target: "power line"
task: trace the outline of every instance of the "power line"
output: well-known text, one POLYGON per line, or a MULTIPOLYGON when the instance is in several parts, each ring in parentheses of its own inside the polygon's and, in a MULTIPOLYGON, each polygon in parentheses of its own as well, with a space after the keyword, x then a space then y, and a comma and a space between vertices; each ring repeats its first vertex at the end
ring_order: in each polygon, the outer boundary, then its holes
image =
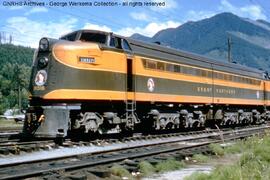
POLYGON ((228 62, 231 63, 232 62, 231 57, 231 48, 232 44, 231 37, 229 36, 227 41, 228 45, 228 62))

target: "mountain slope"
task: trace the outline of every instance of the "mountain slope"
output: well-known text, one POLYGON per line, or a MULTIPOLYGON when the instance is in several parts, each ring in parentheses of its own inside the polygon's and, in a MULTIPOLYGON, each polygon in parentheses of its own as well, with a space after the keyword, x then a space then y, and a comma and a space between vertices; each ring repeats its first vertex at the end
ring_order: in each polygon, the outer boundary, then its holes
MULTIPOLYGON (((227 61, 227 38, 231 36, 232 44, 232 55, 233 61, 252 67, 264 69, 270 71, 270 23, 262 20, 254 21, 248 19, 242 18, 230 13, 222 13, 209 18, 194 22, 188 22, 176 28, 165 29, 157 33, 149 40, 150 42, 159 41, 163 44, 178 49, 180 49, 204 55, 223 61, 227 61)), ((140 38, 138 34, 136 39, 140 38)))
POLYGON ((151 40, 151 38, 146 36, 141 35, 137 33, 136 33, 132 35, 131 38, 139 40, 144 41, 150 42, 151 40))

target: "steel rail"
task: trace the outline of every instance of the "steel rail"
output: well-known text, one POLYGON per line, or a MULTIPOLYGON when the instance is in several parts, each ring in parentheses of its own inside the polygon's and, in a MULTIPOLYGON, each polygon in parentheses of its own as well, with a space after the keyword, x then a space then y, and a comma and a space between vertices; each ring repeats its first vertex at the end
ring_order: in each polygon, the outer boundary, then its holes
MULTIPOLYGON (((124 146, 118 147, 114 147, 110 149, 104 149, 93 152, 88 153, 84 153, 85 155, 90 154, 98 154, 105 153, 113 151, 142 147, 151 146, 170 143, 176 142, 196 140, 210 138, 218 138, 222 135, 230 134, 235 132, 236 131, 248 131, 252 129, 254 130, 259 129, 266 128, 270 128, 267 126, 262 126, 264 127, 246 128, 242 130, 229 130, 224 132, 212 131, 209 132, 205 131, 201 131, 200 133, 196 132, 194 132, 188 135, 186 134, 179 134, 175 135, 171 134, 167 135, 156 135, 148 137, 138 138, 140 139, 134 140, 133 138, 129 139, 130 138, 124 139, 124 140, 117 143, 112 143, 115 144, 121 144, 130 142, 134 142, 131 145, 131 143, 123 147, 124 146)), ((70 158, 75 157, 79 154, 74 153, 76 154, 60 155, 59 155, 51 157, 46 157, 35 159, 32 158, 31 160, 22 161, 8 162, 2 165, 0 161, 0 168, 8 166, 23 164, 31 163, 54 160, 59 159, 70 158)), ((110 144, 109 142, 105 141, 106 142, 101 142, 101 143, 106 144, 110 144)))
MULTIPOLYGON (((198 147, 209 145, 209 144, 223 142, 220 138, 215 140, 204 137, 205 141, 191 144, 182 144, 178 141, 174 141, 160 144, 141 146, 136 148, 132 147, 131 149, 127 149, 129 148, 112 151, 109 152, 115 152, 111 155, 110 153, 108 157, 104 152, 101 154, 105 155, 100 159, 93 160, 94 155, 89 156, 89 154, 83 158, 77 161, 66 163, 61 163, 43 162, 43 165, 36 163, 36 167, 39 169, 31 169, 31 171, 24 169, 18 169, 11 166, 13 174, 2 172, 0 170, 0 179, 9 179, 30 177, 36 175, 38 175, 52 171, 69 170, 79 169, 81 168, 94 166, 102 164, 107 164, 109 163, 121 161, 125 159, 133 159, 165 153, 198 147), (135 153, 131 153, 135 150, 138 151, 135 153), (139 149, 142 152, 138 152, 139 149)), ((250 136, 254 134, 260 134, 265 132, 263 131, 270 128, 266 126, 261 128, 252 128, 254 129, 236 131, 232 132, 224 133, 224 141, 228 141, 233 139, 237 139, 250 136)), ((192 137, 187 139, 186 141, 192 141, 192 137)), ((193 140, 198 140, 197 136, 193 140)), ((97 158, 101 155, 96 154, 97 158)))

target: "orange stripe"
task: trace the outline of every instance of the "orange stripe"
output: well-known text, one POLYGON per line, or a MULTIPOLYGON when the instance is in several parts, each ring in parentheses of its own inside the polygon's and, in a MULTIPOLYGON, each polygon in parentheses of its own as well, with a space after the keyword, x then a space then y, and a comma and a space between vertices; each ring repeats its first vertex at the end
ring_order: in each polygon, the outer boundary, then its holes
POLYGON ((270 100, 265 100, 265 103, 268 107, 270 104, 270 100))
POLYGON ((214 104, 228 104, 243 105, 264 105, 264 100, 254 100, 244 99, 228 98, 214 98, 214 104))
POLYGON ((145 93, 136 93, 135 96, 135 100, 138 101, 149 101, 166 102, 170 102, 187 103, 204 103, 208 104, 212 103, 212 97, 194 96, 187 96, 175 95, 163 94, 145 93))
POLYGON ((126 92, 116 91, 95 90, 80 90, 62 89, 58 89, 60 90, 55 90, 48 93, 42 98, 47 99, 60 99, 85 100, 125 100, 126 96, 126 92))
POLYGON ((136 93, 135 95, 136 101, 155 101, 170 102, 189 103, 196 103, 213 104, 211 103, 220 104, 236 104, 255 105, 263 105, 265 101, 261 100, 252 100, 246 99, 226 98, 214 98, 214 103, 212 97, 196 96, 190 96, 172 95, 162 94, 142 93, 136 93))
MULTIPOLYGON (((94 90, 75 90, 61 89, 59 90, 55 90, 47 94, 42 98, 47 99, 54 99, 77 100, 75 99, 82 100, 120 100, 125 101, 127 97, 131 101, 133 98, 137 101, 149 101, 166 102, 186 103, 213 104, 213 97, 195 96, 191 96, 171 95, 166 94, 144 93, 139 93, 116 91, 94 90)), ((263 105, 264 101, 262 100, 250 100, 246 99, 226 98, 214 98, 214 103, 219 104, 235 104, 258 105, 263 105)))

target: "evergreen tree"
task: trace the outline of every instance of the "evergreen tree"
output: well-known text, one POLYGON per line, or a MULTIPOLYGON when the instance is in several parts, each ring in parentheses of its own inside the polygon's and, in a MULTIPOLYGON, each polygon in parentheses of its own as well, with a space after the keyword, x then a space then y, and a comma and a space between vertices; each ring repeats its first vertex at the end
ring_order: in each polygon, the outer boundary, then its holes
POLYGON ((2 114, 6 109, 11 108, 19 108, 19 89, 21 94, 22 102, 22 108, 27 108, 28 102, 28 90, 31 68, 32 60, 34 52, 34 49, 27 47, 20 46, 16 46, 11 44, 0 44, 0 114, 2 114))

